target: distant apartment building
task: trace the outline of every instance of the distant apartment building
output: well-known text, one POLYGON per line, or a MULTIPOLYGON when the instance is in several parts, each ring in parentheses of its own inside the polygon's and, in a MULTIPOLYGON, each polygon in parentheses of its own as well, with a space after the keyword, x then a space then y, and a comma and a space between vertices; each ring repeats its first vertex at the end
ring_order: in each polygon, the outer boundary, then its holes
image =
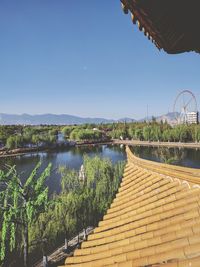
POLYGON ((187 115, 187 123, 190 124, 198 124, 199 120, 199 116, 198 112, 188 112, 187 115))

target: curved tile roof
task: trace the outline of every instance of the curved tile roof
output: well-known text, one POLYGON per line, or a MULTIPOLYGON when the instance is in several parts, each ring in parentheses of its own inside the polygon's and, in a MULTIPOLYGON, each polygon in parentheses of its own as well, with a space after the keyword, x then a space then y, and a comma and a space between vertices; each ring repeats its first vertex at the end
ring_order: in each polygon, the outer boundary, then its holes
POLYGON ((127 146, 127 151, 128 161, 124 173, 123 179, 116 197, 107 213, 92 234, 88 236, 88 240, 82 243, 81 249, 75 250, 74 256, 66 259, 66 266, 75 267, 83 266, 92 267, 98 266, 127 267, 146 266, 181 267, 188 266, 195 267, 200 267, 200 170, 174 166, 152 162, 135 157, 127 146))
POLYGON ((121 0, 123 9, 125 14, 128 14, 130 10, 133 23, 138 25, 139 29, 156 45, 158 49, 163 49, 167 52, 173 54, 180 53, 188 51, 193 51, 200 52, 200 37, 198 33, 199 32, 200 16, 199 17, 200 4, 199 0, 161 0, 121 0))

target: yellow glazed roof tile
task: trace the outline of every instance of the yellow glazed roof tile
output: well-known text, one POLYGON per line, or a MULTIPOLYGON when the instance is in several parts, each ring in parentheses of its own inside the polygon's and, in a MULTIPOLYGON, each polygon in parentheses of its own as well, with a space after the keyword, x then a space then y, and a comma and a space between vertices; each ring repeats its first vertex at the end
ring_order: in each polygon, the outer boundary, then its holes
POLYGON ((137 267, 141 266, 156 267, 160 266, 167 267, 200 267, 200 170, 195 170, 190 168, 186 168, 157 163, 137 158, 132 153, 127 146, 128 162, 125 169, 121 185, 115 199, 107 213, 92 234, 88 238, 88 240, 83 242, 80 249, 78 249, 74 252, 74 256, 66 259, 66 266, 81 267, 87 266, 88 267, 102 266, 115 267, 137 267))

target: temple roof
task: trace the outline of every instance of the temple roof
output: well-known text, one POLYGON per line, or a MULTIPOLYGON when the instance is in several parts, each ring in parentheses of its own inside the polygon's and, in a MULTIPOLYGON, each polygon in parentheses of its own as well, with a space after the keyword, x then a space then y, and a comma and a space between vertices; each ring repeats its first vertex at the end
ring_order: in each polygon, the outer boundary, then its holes
POLYGON ((200 52, 200 36, 199 32, 200 18, 199 14, 200 8, 200 0, 161 0, 121 0, 123 9, 126 14, 130 11, 132 15, 132 19, 133 23, 137 23, 140 30, 144 32, 147 37, 152 40, 159 49, 164 49, 168 53, 172 54, 176 53, 180 53, 188 51, 193 51, 200 52))
POLYGON ((92 234, 88 236, 88 240, 83 242, 80 249, 75 250, 74 256, 66 259, 66 266, 81 267, 85 266, 90 267, 104 266, 115 267, 157 266, 170 267, 182 267, 186 266, 199 267, 200 257, 200 170, 175 166, 153 162, 137 158, 132 153, 127 147, 127 154, 128 160, 119 190, 109 210, 92 234))

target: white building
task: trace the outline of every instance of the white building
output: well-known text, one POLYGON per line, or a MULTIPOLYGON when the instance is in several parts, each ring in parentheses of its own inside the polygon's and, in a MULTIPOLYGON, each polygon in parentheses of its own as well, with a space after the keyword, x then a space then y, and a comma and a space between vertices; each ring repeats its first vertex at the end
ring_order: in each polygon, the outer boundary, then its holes
POLYGON ((188 112, 187 115, 187 123, 190 124, 198 124, 199 121, 198 116, 198 112, 188 112))

